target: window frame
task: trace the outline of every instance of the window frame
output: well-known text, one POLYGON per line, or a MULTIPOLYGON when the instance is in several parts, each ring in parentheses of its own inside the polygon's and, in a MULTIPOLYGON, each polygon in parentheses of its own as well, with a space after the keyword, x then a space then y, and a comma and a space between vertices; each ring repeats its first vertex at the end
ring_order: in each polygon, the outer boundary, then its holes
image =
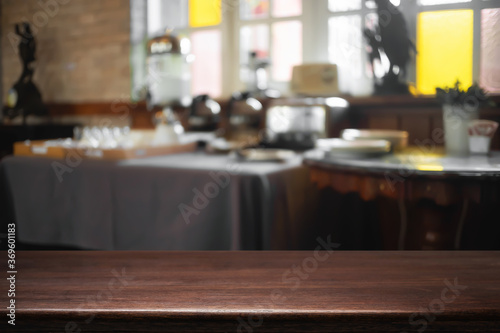
MULTIPOLYGON (((417 44, 417 19, 419 14, 424 12, 445 11, 452 10, 469 9, 473 11, 473 55, 472 82, 479 82, 481 65, 480 63, 481 55, 481 10, 491 8, 500 8, 493 1, 477 0, 473 0, 467 2, 433 5, 421 5, 418 0, 401 0, 399 7, 405 17, 409 33, 409 38, 417 44)), ((322 3, 321 10, 324 14, 320 22, 326 22, 320 30, 327 31, 326 36, 322 36, 322 44, 328 45, 328 20, 333 17, 356 14, 361 16, 361 24, 360 29, 364 28, 366 14, 376 13, 376 8, 368 8, 365 1, 363 0, 361 9, 348 11, 336 12, 330 11, 328 7, 328 0, 321 0, 322 3)), ((417 85, 417 76, 416 59, 417 55, 414 55, 411 61, 408 65, 407 77, 407 81, 417 85)), ((328 51, 323 51, 321 55, 315 60, 325 61, 329 61, 328 51)))
MULTIPOLYGON (((221 23, 217 25, 204 27, 187 27, 177 30, 182 33, 190 36, 193 32, 220 29, 221 33, 222 57, 222 80, 221 95, 217 98, 226 98, 236 91, 241 91, 245 89, 245 85, 240 76, 240 69, 243 64, 240 63, 240 31, 242 27, 263 24, 267 24, 269 31, 269 58, 272 59, 272 25, 277 22, 298 21, 302 22, 302 63, 329 63, 329 30, 328 23, 330 18, 354 14, 361 15, 361 24, 360 29, 364 28, 366 15, 370 13, 376 13, 376 8, 369 8, 363 0, 361 9, 337 12, 333 12, 329 10, 328 0, 302 0, 302 14, 298 16, 282 17, 272 17, 272 10, 273 0, 269 0, 269 17, 245 20, 240 18, 240 0, 221 0, 221 23)), ((481 10, 491 8, 499 8, 495 1, 475 0, 467 2, 433 5, 420 5, 418 0, 401 0, 400 9, 404 14, 408 26, 409 36, 416 44, 417 40, 417 19, 419 14, 424 12, 448 10, 469 9, 473 10, 473 61, 472 76, 473 82, 479 82, 481 65, 481 10)), ((416 54, 408 65, 407 82, 417 83, 416 54)), ((269 74, 269 86, 285 93, 289 93, 289 82, 275 82, 269 74)), ((139 0, 130 0, 132 9, 132 3, 138 1, 144 3, 147 11, 147 1, 139 0)), ((149 37, 147 30, 147 17, 146 20, 146 41, 149 37)), ((131 41, 132 47, 135 41, 131 41)), ((131 88, 134 89, 134 81, 131 88)), ((186 2, 190 0, 180 0, 186 2)))
MULTIPOLYGON (((248 26, 265 25, 268 27, 269 36, 268 41, 269 59, 272 63, 273 53, 272 43, 273 35, 273 24, 281 22, 299 21, 302 26, 302 63, 304 63, 305 55, 304 39, 305 19, 305 7, 310 6, 313 1, 309 0, 302 0, 302 14, 300 15, 283 17, 275 17, 272 15, 273 7, 273 0, 269 0, 269 14, 267 18, 245 19, 241 19, 240 14, 240 2, 237 0, 233 0, 236 5, 234 7, 235 15, 233 15, 234 23, 234 31, 236 31, 234 42, 235 44, 233 50, 235 58, 238 59, 237 66, 233 68, 232 80, 235 82, 240 91, 245 89, 245 83, 241 80, 240 73, 241 67, 245 65, 241 63, 240 55, 241 35, 241 29, 248 26)), ((269 74, 269 87, 273 89, 277 89, 285 93, 289 92, 289 81, 274 81, 271 72, 269 74)))
MULTIPOLYGON (((448 4, 432 5, 417 5, 417 11, 415 15, 414 34, 414 38, 416 41, 416 32, 417 28, 416 23, 416 19, 420 13, 424 12, 435 11, 452 10, 469 9, 473 11, 473 55, 472 82, 479 82, 480 78, 481 64, 480 62, 481 58, 481 12, 483 9, 494 8, 500 8, 493 5, 493 1, 476 0, 472 0, 468 2, 448 4)), ((414 75, 416 76, 416 69, 415 67, 414 75)))

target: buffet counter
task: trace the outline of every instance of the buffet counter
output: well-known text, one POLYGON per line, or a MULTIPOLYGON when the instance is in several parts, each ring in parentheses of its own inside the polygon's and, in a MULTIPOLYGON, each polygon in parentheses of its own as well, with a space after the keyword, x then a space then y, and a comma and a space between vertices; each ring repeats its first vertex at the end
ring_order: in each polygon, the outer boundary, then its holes
MULTIPOLYGON (((436 147, 429 151, 424 147, 409 147, 397 153, 373 157, 363 156, 352 156, 348 158, 327 157, 323 151, 311 151, 306 154, 303 162, 311 168, 311 180, 321 189, 331 190, 342 195, 355 194, 365 203, 376 203, 369 215, 375 219, 376 231, 371 238, 376 238, 380 234, 379 248, 387 250, 500 250, 500 226, 498 222, 498 205, 500 201, 500 152, 496 151, 488 155, 474 155, 462 157, 445 156, 441 148, 436 147)), ((335 234, 341 234, 345 227, 341 225, 350 222, 339 218, 329 221, 335 234)), ((343 241, 345 247, 349 241, 343 241)))

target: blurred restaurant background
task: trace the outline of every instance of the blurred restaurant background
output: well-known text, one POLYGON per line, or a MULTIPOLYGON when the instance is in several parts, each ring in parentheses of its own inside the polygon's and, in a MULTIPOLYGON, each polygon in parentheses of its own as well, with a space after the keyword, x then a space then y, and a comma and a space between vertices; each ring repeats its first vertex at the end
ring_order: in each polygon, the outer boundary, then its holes
POLYGON ((497 129, 500 118, 500 2, 492 0, 69 0, 1 0, 0 4, 1 68, 0 180, 1 222, 0 237, 6 237, 7 224, 15 222, 19 249, 149 250, 314 250, 320 237, 340 244, 339 250, 500 250, 500 135, 497 129))

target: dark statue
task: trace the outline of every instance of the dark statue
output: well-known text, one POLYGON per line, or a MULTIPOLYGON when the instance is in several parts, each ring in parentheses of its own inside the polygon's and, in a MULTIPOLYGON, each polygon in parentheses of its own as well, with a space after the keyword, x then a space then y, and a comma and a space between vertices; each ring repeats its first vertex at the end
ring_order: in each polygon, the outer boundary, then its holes
POLYGON ((406 82, 407 66, 412 56, 412 52, 416 53, 416 47, 409 37, 408 31, 405 19, 401 12, 388 0, 375 0, 377 7, 378 21, 378 26, 373 30, 366 28, 364 31, 364 36, 369 50, 368 54, 372 67, 375 80, 375 94, 379 95, 400 94, 409 94, 408 86, 406 82), (381 64, 382 53, 386 55, 390 63, 388 71, 381 77, 376 74, 374 69, 377 63, 381 64))
POLYGON ((29 23, 23 23, 15 25, 16 34, 21 37, 21 41, 19 45, 19 53, 23 66, 23 71, 19 79, 9 91, 7 99, 7 104, 3 109, 3 113, 7 118, 12 119, 22 115, 23 119, 23 124, 26 124, 26 117, 31 114, 39 116, 44 116, 48 114, 47 107, 43 104, 41 95, 38 89, 32 80, 34 71, 36 44, 29 23))

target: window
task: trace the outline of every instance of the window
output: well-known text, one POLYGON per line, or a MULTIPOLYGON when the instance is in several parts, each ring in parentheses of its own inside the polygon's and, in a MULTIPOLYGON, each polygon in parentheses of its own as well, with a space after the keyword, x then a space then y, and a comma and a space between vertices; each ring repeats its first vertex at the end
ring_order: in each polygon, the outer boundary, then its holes
POLYGON ((302 13, 303 0, 146 0, 131 0, 132 20, 132 53, 131 57, 133 96, 138 99, 145 94, 145 88, 148 82, 147 72, 145 68, 146 56, 144 46, 147 39, 163 34, 167 28, 173 29, 178 35, 188 37, 191 43, 191 54, 195 57, 191 66, 192 84, 191 91, 193 95, 208 94, 212 97, 228 96, 237 91, 244 90, 249 79, 250 52, 255 52, 259 60, 269 62, 272 66, 268 67, 269 86, 282 91, 287 91, 293 65, 302 63, 303 55, 302 34, 303 30, 302 13))
POLYGON ((132 20, 132 74, 133 98, 140 99, 144 94, 148 81, 154 80, 154 77, 149 77, 146 68, 146 59, 145 42, 149 39, 164 34, 167 29, 172 30, 182 39, 186 37, 190 42, 191 59, 196 60, 191 63, 191 91, 192 95, 207 94, 217 97, 222 94, 222 36, 223 32, 221 0, 137 0, 131 0, 132 20))
POLYGON ((257 58, 266 59, 272 65, 270 69, 270 86, 285 91, 291 78, 292 67, 302 63, 303 38, 302 7, 303 0, 241 0, 239 17, 237 19, 237 29, 239 33, 239 55, 240 75, 238 84, 241 88, 249 79, 250 52, 256 52, 257 58))
POLYGON ((498 35, 500 28, 500 17, 498 8, 498 1, 482 0, 419 0, 417 35, 417 42, 421 50, 417 59, 417 87, 422 93, 433 94, 435 86, 450 85, 458 78, 466 87, 474 82, 478 82, 491 93, 500 93, 500 39, 498 35), (434 54, 432 44, 439 45, 442 51, 440 55, 434 54), (436 59, 433 64, 425 63, 432 54, 436 59), (432 36, 429 31, 433 31, 432 36))
MULTIPOLYGON (((268 75, 270 87, 287 93, 292 66, 300 63, 323 62, 336 63, 339 67, 339 87, 342 92, 354 95, 370 95, 373 91, 373 77, 366 50, 362 29, 372 27, 384 18, 377 18, 375 0, 146 0, 131 0, 132 20, 132 78, 135 96, 139 96, 147 80, 144 64, 146 58, 144 45, 147 39, 163 33, 167 27, 172 28, 180 35, 188 37, 192 44, 191 53, 196 57, 191 66, 193 95, 207 93, 214 97, 228 97, 232 92, 244 90, 249 79, 250 52, 255 52, 257 58, 269 61, 268 75)), ((458 78, 465 86, 477 81, 490 92, 500 93, 500 11, 496 0, 390 0, 404 14, 410 37, 415 43, 418 53, 408 67, 407 80, 414 83, 416 91, 423 94, 433 94, 436 86, 452 85, 458 78)), ((381 60, 374 64, 374 71, 380 75, 387 71, 388 59, 381 55, 381 60)))
POLYGON ((417 90, 425 94, 434 94, 436 86, 451 86, 457 79, 466 87, 472 85, 473 77, 472 71, 473 59, 473 10, 467 9, 455 10, 429 11, 419 13, 417 23, 417 48, 419 52, 417 59, 417 90))
POLYGON ((500 13, 500 8, 488 8, 481 10, 481 34, 480 83, 487 91, 500 93, 500 13))
MULTIPOLYGON (((415 60, 408 68, 407 80, 415 84, 416 92, 422 94, 434 94, 436 86, 451 86, 458 78, 465 87, 471 85, 473 81, 480 82, 484 88, 493 93, 500 93, 499 73, 500 41, 498 34, 500 26, 500 16, 498 10, 498 2, 485 0, 390 0, 405 16, 410 38, 415 42, 418 54, 414 56, 415 60)), ((361 32, 364 27, 369 28, 378 21, 374 1, 348 0, 329 0, 326 18, 329 23, 329 60, 339 65, 339 84, 342 91, 356 95, 366 95, 372 86, 371 71, 366 68, 367 63, 365 45, 361 32)), ((384 57, 376 70, 384 72, 384 57)), ((379 19, 391 20, 390 16, 379 19)))

